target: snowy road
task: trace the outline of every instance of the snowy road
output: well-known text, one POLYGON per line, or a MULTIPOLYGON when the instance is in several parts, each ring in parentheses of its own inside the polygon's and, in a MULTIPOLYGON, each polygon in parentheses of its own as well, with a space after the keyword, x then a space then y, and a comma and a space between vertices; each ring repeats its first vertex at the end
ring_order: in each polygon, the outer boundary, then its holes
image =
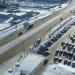
MULTIPOLYGON (((43 20, 44 24, 42 22, 41 25, 32 30, 31 30, 30 31, 19 37, 16 39, 0 47, 0 58, 1 58, 1 62, 3 60, 3 61, 11 57, 11 56, 13 56, 16 54, 21 51, 26 49, 36 41, 36 39, 40 38, 41 36, 45 35, 50 30, 50 25, 52 24, 52 28, 56 25, 57 25, 57 22, 59 22, 60 21, 60 19, 63 16, 64 19, 70 14, 68 13, 70 10, 74 9, 74 7, 73 7, 67 10, 65 9, 65 12, 63 12, 63 14, 60 12, 60 14, 58 16, 56 16, 51 19, 46 20, 46 22, 45 22, 43 20), (66 14, 67 12, 68 14, 66 14), (64 16, 63 14, 65 14, 64 16), (10 54, 8 55, 8 53, 10 54), (7 57, 6 57, 7 56, 7 57), (5 58, 5 59, 4 59, 5 58)), ((63 10, 64 11, 64 10, 63 10)))
POLYGON ((5 45, 1 47, 0 48, 0 56, 2 54, 11 48, 23 41, 29 37, 35 34, 44 28, 51 25, 49 24, 54 21, 60 17, 60 16, 61 15, 57 16, 51 20, 49 21, 48 21, 40 26, 28 32, 14 40, 5 45))
MULTIPOLYGON (((59 16, 56 16, 56 17, 42 25, 28 32, 14 40, 5 45, 1 47, 0 48, 0 55, 1 55, 5 52, 10 49, 11 51, 11 48, 15 46, 25 40, 29 37, 33 36, 34 35, 38 32, 44 28, 51 25, 50 24, 50 23, 57 19, 59 16)), ((73 20, 72 19, 72 21, 73 21, 73 20)), ((65 22, 65 21, 64 20, 64 22, 65 22)))
MULTIPOLYGON (((28 37, 35 36, 35 34, 43 29, 48 26, 49 28, 50 26, 50 24, 61 17, 62 15, 60 13, 59 15, 55 17, 49 21, 48 21, 45 23, 37 27, 32 30, 31 30, 23 35, 8 43, 3 46, 0 47, 0 55, 1 55, 10 49, 11 51, 11 47, 12 48, 20 43, 28 38, 28 37)), ((70 9, 65 12, 65 13, 69 11, 70 9)))
MULTIPOLYGON (((52 9, 51 11, 41 15, 36 16, 30 19, 29 22, 31 23, 38 20, 42 20, 41 19, 54 14, 54 13, 60 11, 65 9, 63 8, 67 8, 68 6, 68 4, 66 4, 64 5, 63 3, 62 8, 58 8, 58 6, 52 9), (56 11, 56 9, 57 9, 57 10, 56 11), (35 18, 36 18, 36 19, 35 20, 35 18)), ((15 26, 14 26, 12 27, 11 27, 7 29, 0 32, 0 40, 1 40, 14 33, 16 30, 15 26)), ((21 22, 21 23, 17 25, 17 27, 18 25, 17 30, 23 28, 23 25, 25 21, 23 22, 21 22)), ((12 18, 11 17, 11 19, 12 19, 12 18)), ((9 20, 8 19, 8 21, 9 21, 9 20)))
MULTIPOLYGON (((2 71, 0 72, 1 73, 1 75, 3 75, 3 72, 6 70, 7 71, 7 69, 12 66, 12 64, 14 65, 16 63, 18 58, 19 58, 19 55, 15 56, 15 57, 9 60, 6 63, 2 64, 0 71, 2 71), (10 66, 9 65, 10 64, 10 66), (2 67, 2 66, 4 66, 2 67), (3 67, 4 67, 4 68, 3 67)), ((38 74, 38 75, 41 75, 41 74, 38 74)), ((55 44, 58 45, 58 44, 55 44)), ((71 33, 71 31, 70 32, 71 33)), ((72 30, 72 29, 71 29, 72 30)), ((68 32, 67 32, 68 33, 68 32)), ((65 38, 65 37, 64 37, 65 38)), ((61 39, 60 39, 61 40, 61 39)), ((55 50, 55 49, 54 49, 55 50)))

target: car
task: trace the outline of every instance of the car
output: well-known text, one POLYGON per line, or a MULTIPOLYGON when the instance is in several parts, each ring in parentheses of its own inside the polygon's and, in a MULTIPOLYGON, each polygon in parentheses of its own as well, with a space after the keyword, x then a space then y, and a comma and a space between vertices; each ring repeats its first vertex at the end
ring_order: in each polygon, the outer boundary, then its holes
POLYGON ((75 47, 73 47, 73 53, 75 53, 75 47))
POLYGON ((69 52, 67 51, 65 56, 66 56, 67 59, 69 56, 69 52))
POLYGON ((45 46, 49 47, 54 43, 51 41, 46 42, 44 45, 47 45, 45 46))
POLYGON ((68 28, 64 27, 63 32, 66 33, 67 29, 68 28))
POLYGON ((65 42, 61 42, 61 46, 64 46, 65 44, 65 42))
POLYGON ((71 66, 73 67, 71 68, 75 68, 75 61, 73 61, 71 66))
POLYGON ((64 51, 67 47, 65 43, 62 47, 62 48, 64 51))
POLYGON ((56 34, 57 39, 59 39, 61 37, 60 34, 56 34))
POLYGON ((34 47, 38 47, 41 42, 41 39, 39 39, 34 43, 34 47))
POLYGON ((45 59, 44 61, 44 65, 46 65, 48 63, 48 59, 45 59))
POLYGON ((68 59, 65 59, 63 64, 66 65, 68 61, 66 60, 68 59))
POLYGON ((65 49, 63 52, 63 56, 66 56, 67 52, 65 49))
POLYGON ((60 37, 64 34, 60 32, 58 33, 60 37))
POLYGON ((62 62, 62 58, 59 58, 58 61, 58 63, 61 63, 62 62))
POLYGON ((57 56, 59 54, 59 50, 58 48, 55 52, 55 56, 57 56))
POLYGON ((62 34, 66 32, 64 31, 63 29, 61 32, 62 34))
POLYGON ((32 28, 33 26, 33 24, 29 25, 27 25, 26 29, 28 30, 32 28))
POLYGON ((57 63, 59 58, 58 57, 54 57, 54 58, 53 62, 56 63, 57 63))
POLYGON ((21 36, 23 33, 24 32, 19 32, 18 36, 21 36))
POLYGON ((63 54, 63 50, 60 50, 59 52, 59 56, 61 56, 63 54))
POLYGON ((55 36, 50 40, 54 42, 57 41, 57 37, 55 36))
POLYGON ((39 50, 38 48, 37 54, 42 54, 43 55, 47 50, 48 52, 48 48, 46 46, 42 45, 40 45, 39 50))
POLYGON ((69 45, 71 46, 67 46, 67 50, 70 51, 72 51, 73 47, 73 45, 69 45))
POLYGON ((70 39, 72 40, 72 44, 73 43, 75 42, 75 38, 70 39))
POLYGON ((47 51, 43 53, 43 56, 47 56, 50 55, 50 52, 47 51))
POLYGON ((71 60, 68 60, 67 65, 70 66, 71 64, 71 60))
POLYGON ((75 54, 74 52, 73 59, 75 62, 75 54))
POLYGON ((71 52, 69 52, 69 59, 71 60, 73 57, 73 53, 71 52))

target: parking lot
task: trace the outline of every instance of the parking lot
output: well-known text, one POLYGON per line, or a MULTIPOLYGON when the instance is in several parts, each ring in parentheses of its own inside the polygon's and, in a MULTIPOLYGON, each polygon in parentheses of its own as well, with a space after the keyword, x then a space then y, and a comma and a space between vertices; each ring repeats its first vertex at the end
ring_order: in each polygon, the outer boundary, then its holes
MULTIPOLYGON (((75 26, 73 25, 66 33, 65 32, 63 36, 62 34, 62 37, 57 40, 59 41, 57 41, 50 47, 48 47, 48 48, 50 52, 50 54, 48 58, 49 58, 49 59, 51 63, 54 58, 55 56, 56 58, 55 53, 57 49, 61 49, 61 42, 69 40, 68 39, 70 33, 72 35, 75 31, 75 26)), ((4 72, 6 70, 13 64, 16 62, 19 56, 19 54, 17 55, 11 59, 1 65, 1 71, 2 73, 4 69, 4 72), (14 62, 11 61, 12 59, 13 61, 14 62), (6 65, 6 69, 5 67, 6 65), (3 66, 2 67, 2 65, 3 65, 3 66), (4 67, 4 68, 3 69, 3 67, 4 67)), ((37 74, 37 75, 41 75, 41 74, 43 71, 47 66, 44 66, 46 67, 39 69, 42 70, 38 73, 37 74)), ((31 52, 31 51, 30 50, 30 52, 31 52)))

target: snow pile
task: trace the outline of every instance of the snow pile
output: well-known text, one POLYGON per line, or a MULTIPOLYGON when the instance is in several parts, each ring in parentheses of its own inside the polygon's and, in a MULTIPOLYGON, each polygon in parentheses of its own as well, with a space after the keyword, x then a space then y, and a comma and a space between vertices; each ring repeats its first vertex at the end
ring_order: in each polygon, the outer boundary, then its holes
POLYGON ((0 30, 2 30, 6 28, 10 27, 10 24, 8 23, 0 23, 0 30))
POLYGON ((26 12, 18 12, 20 13, 15 13, 15 15, 20 16, 22 16, 26 14, 26 12))
POLYGON ((31 18, 30 18, 29 22, 32 23, 36 21, 41 19, 41 20, 46 17, 53 14, 54 13, 48 12, 47 12, 43 14, 40 14, 31 18))
POLYGON ((75 75, 75 68, 72 68, 68 66, 61 64, 52 64, 54 65, 49 65, 45 71, 44 71, 42 75, 75 75))
POLYGON ((9 15, 11 13, 4 12, 0 12, 0 14, 5 15, 9 15))
POLYGON ((36 12, 40 12, 40 14, 46 13, 48 10, 41 9, 40 11, 40 9, 30 8, 23 8, 19 7, 19 10, 23 12, 32 12, 30 11, 36 12))
POLYGON ((60 9, 59 6, 57 6, 53 8, 48 11, 44 12, 40 11, 40 14, 29 19, 31 20, 29 20, 31 23, 41 19, 41 20, 46 17, 50 15, 51 15, 57 11, 61 10, 68 6, 68 4, 62 4, 60 9))

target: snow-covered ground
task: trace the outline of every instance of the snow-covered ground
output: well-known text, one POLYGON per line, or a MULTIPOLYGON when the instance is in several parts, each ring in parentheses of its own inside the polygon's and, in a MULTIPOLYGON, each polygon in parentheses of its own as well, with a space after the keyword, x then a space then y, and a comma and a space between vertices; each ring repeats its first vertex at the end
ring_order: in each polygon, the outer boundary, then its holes
POLYGON ((43 73, 42 75, 75 75, 75 68, 73 68, 70 66, 65 65, 61 64, 55 64, 51 65, 51 63, 43 73))
POLYGON ((29 12, 33 11, 36 12, 40 12, 40 14, 46 13, 48 10, 42 9, 40 11, 40 9, 28 8, 30 9, 26 8, 19 7, 19 10, 23 12, 29 12))
POLYGON ((1 12, 0 10, 0 14, 5 15, 9 15, 11 13, 1 12))
MULTIPOLYGON (((57 6, 48 10, 49 11, 45 11, 41 10, 43 11, 40 10, 40 14, 29 19, 31 20, 28 21, 32 22, 36 21, 40 19, 42 19, 48 16, 53 14, 54 12, 59 11, 63 9, 69 5, 67 4, 62 4, 60 9, 59 6, 57 6)), ((35 10, 33 11, 37 11, 39 10, 35 10)))
POLYGON ((10 17, 9 19, 4 22, 5 23, 9 23, 12 19, 13 21, 13 17, 10 17))

